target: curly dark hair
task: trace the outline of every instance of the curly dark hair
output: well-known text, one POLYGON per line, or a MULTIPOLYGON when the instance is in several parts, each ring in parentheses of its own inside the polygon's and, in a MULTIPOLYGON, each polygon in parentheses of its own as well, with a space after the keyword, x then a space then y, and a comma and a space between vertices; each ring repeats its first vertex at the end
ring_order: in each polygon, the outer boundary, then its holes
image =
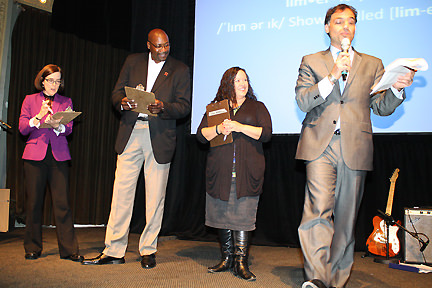
POLYGON ((63 73, 60 67, 56 65, 52 64, 48 64, 39 71, 35 78, 34 83, 36 89, 40 91, 44 90, 43 83, 46 77, 56 72, 60 72, 62 81, 59 87, 59 92, 63 91, 64 86, 63 79, 63 73))
POLYGON ((234 87, 234 81, 237 74, 240 70, 245 73, 248 81, 248 92, 245 96, 253 100, 258 100, 251 86, 248 74, 246 73, 245 69, 238 67, 232 67, 225 71, 220 82, 220 85, 217 92, 216 96, 212 102, 212 103, 226 99, 230 100, 233 104, 237 104, 236 97, 234 87))

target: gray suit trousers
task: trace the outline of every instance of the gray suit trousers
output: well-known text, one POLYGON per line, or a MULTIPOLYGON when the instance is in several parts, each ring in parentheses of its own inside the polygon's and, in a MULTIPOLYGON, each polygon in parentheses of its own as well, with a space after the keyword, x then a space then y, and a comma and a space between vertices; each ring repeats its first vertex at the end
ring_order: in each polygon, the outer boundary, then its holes
POLYGON ((307 179, 305 193, 305 204, 301 223, 298 229, 300 241, 304 258, 304 267, 307 280, 318 279, 324 282, 327 286, 344 287, 349 277, 353 263, 354 253, 354 228, 357 214, 363 194, 366 171, 352 170, 345 164, 341 149, 341 135, 334 135, 328 146, 319 158, 306 162, 307 179))

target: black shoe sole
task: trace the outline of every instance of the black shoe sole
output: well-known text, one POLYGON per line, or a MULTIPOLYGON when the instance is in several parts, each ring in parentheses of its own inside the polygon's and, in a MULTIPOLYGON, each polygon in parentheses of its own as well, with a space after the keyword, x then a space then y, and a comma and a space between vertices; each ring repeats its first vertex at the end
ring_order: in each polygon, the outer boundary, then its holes
POLYGON ((116 260, 112 260, 105 262, 95 261, 91 261, 85 260, 82 262, 80 263, 83 265, 101 265, 118 264, 124 264, 125 262, 125 260, 123 259, 118 259, 116 260))
POLYGON ((25 255, 25 259, 30 260, 34 260, 38 259, 41 255, 41 253, 26 253, 25 255))

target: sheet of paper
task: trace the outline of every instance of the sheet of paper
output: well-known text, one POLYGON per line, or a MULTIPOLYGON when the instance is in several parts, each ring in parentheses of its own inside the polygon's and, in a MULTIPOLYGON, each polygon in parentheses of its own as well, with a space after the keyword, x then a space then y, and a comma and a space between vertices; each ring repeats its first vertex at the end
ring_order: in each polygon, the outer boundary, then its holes
POLYGON ((125 87, 125 90, 127 98, 134 100, 137 105, 136 109, 135 107, 132 111, 140 113, 142 113, 153 116, 155 116, 158 114, 151 113, 146 107, 150 104, 154 104, 155 102, 155 97, 154 93, 150 92, 143 91, 135 88, 129 87, 125 87))
POLYGON ((385 72, 383 76, 378 84, 372 87, 371 95, 375 93, 389 88, 396 82, 398 77, 404 75, 410 71, 408 68, 418 71, 426 71, 428 68, 428 64, 425 59, 421 58, 399 58, 394 61, 385 68, 385 72))

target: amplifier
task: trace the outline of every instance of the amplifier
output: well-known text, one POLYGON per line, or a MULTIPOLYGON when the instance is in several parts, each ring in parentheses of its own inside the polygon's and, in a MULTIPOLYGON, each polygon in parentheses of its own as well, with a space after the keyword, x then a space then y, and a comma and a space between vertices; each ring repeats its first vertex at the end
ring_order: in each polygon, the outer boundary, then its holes
MULTIPOLYGON (((405 208, 404 223, 407 230, 413 233, 424 233, 427 237, 423 235, 417 235, 426 242, 429 237, 432 241, 432 209, 420 208, 405 208)), ((429 244, 423 252, 423 256, 420 251, 421 243, 411 235, 405 232, 404 231, 405 253, 405 262, 412 263, 426 263, 432 263, 432 243, 429 244)))

